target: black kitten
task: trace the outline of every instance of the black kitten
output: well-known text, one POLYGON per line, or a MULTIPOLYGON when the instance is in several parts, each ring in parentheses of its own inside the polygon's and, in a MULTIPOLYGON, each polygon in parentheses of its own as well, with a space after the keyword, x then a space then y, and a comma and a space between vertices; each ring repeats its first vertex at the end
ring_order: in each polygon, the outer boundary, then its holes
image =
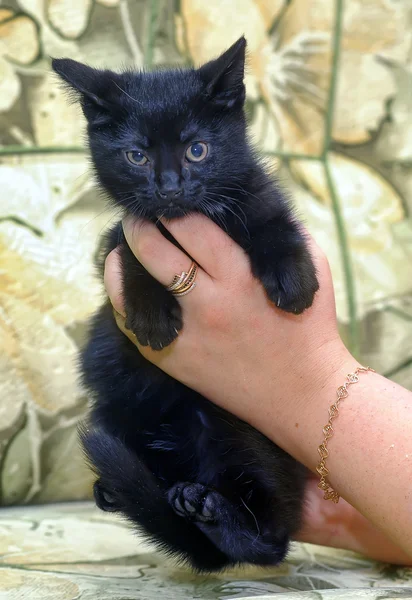
MULTIPOLYGON (((145 360, 116 326, 110 305, 106 304, 93 319, 89 342, 81 357, 83 380, 95 400, 89 423, 82 433, 83 446, 99 478, 93 487, 98 507, 123 513, 162 548, 189 561, 196 569, 209 571, 244 562, 273 566, 285 557, 291 536, 299 528, 306 470, 256 430, 177 382, 145 360)), ((303 235, 284 196, 264 170, 246 139, 244 74, 245 38, 241 38, 223 55, 200 68, 149 73, 99 71, 67 59, 53 60, 54 69, 78 96, 87 119, 91 153, 98 180, 113 202, 128 212, 157 222, 159 215, 174 219, 190 212, 204 213, 227 231, 248 253, 255 276, 262 282, 270 299, 280 308, 298 314, 311 305, 318 286, 315 270, 303 235)), ((121 251, 127 323, 142 344, 158 349, 172 343, 182 326, 182 312, 176 299, 145 271, 128 248, 119 223, 106 240, 105 255, 118 245, 121 251)))

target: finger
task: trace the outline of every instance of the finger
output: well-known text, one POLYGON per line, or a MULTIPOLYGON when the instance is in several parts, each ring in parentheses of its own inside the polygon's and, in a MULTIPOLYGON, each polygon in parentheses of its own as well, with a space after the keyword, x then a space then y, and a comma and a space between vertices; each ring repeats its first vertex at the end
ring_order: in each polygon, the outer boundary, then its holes
MULTIPOLYGON (((123 222, 123 227, 126 240, 133 253, 139 261, 152 276, 165 286, 168 286, 172 281, 174 276, 189 271, 192 261, 188 256, 163 236, 156 226, 149 222, 143 221, 138 221, 128 217, 123 222)), ((198 267, 196 278, 196 282, 202 282, 202 287, 209 277, 198 267)))
POLYGON ((324 318, 331 317, 329 318, 336 319, 336 311, 334 291, 332 277, 331 269, 326 255, 314 238, 310 235, 308 231, 304 229, 304 232, 309 250, 311 254, 316 270, 320 288, 322 288, 323 292, 320 296, 318 293, 314 305, 318 305, 320 310, 324 311, 324 318))
POLYGON ((317 478, 310 478, 307 484, 305 495, 305 506, 303 518, 304 526, 296 537, 298 541, 354 551, 363 554, 375 560, 398 564, 410 564, 410 558, 381 532, 375 526, 343 499, 337 505, 330 502, 325 502, 317 484, 317 478))
POLYGON ((120 255, 118 249, 114 249, 106 258, 104 272, 104 285, 109 298, 115 310, 120 314, 125 316, 124 304, 122 286, 121 266, 120 255))
POLYGON ((313 237, 306 228, 301 228, 306 241, 308 249, 314 262, 315 266, 318 276, 320 282, 324 279, 331 276, 331 272, 329 263, 327 257, 322 248, 313 237))
POLYGON ((203 215, 191 215, 182 219, 168 220, 161 220, 164 226, 179 243, 210 276, 217 279, 222 279, 235 274, 249 272, 250 268, 248 259, 243 249, 234 242, 219 226, 203 215))

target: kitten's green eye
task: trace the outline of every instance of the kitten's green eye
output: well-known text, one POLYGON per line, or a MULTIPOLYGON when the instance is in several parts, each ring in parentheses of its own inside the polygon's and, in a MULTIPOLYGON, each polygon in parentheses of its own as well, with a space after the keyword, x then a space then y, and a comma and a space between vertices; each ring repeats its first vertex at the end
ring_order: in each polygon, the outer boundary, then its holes
POLYGON ((203 160, 207 155, 208 151, 208 147, 205 143, 201 142, 195 142, 188 147, 186 151, 186 159, 191 162, 199 162, 203 160))
POLYGON ((148 161, 148 159, 142 152, 138 151, 129 151, 125 153, 128 160, 128 161, 134 165, 141 166, 145 165, 148 161))

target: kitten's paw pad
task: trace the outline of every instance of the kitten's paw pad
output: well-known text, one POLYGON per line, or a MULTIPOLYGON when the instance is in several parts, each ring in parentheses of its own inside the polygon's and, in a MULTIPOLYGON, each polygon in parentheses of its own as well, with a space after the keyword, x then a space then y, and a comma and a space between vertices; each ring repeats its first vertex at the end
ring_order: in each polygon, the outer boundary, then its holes
POLYGON ((164 313, 143 318, 139 315, 135 315, 126 318, 125 326, 134 333, 139 343, 143 346, 149 346, 154 350, 159 351, 171 344, 177 337, 183 326, 183 323, 180 310, 164 311, 164 313))
POLYGON ((216 510, 219 499, 219 494, 202 485, 194 483, 178 483, 169 490, 168 495, 168 499, 170 504, 176 513, 180 516, 188 518, 196 521, 209 522, 216 520, 216 510))

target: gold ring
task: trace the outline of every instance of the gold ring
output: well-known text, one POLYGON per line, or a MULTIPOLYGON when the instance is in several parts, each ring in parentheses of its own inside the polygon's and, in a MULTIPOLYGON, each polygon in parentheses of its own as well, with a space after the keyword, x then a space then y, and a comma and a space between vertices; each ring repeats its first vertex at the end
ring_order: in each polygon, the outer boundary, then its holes
POLYGON ((175 275, 170 285, 165 288, 173 294, 173 295, 178 297, 186 295, 196 287, 196 283, 195 280, 197 272, 197 265, 193 261, 188 272, 183 272, 179 275, 175 275))

